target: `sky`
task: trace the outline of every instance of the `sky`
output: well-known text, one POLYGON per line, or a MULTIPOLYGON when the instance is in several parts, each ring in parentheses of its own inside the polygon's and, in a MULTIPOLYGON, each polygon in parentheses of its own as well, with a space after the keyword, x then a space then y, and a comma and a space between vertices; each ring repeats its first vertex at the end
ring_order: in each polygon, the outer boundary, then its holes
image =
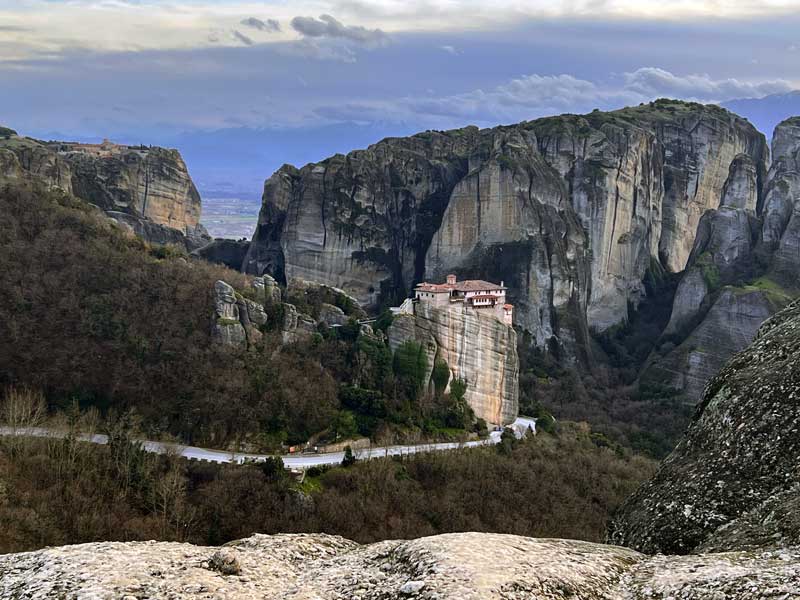
POLYGON ((300 164, 366 145, 385 136, 468 125, 489 126, 553 114, 617 108, 666 96, 717 103, 786 93, 800 88, 800 0, 658 0, 491 0, 268 0, 0 0, 0 122, 24 134, 47 139, 97 140, 106 137, 122 142, 178 146, 202 192, 258 195, 264 179, 284 162, 300 164))

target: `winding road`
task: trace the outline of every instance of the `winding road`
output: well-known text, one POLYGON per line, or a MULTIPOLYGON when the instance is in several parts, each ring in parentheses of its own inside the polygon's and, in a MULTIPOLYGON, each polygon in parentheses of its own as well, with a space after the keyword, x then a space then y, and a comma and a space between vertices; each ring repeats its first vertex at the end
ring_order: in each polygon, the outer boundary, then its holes
MULTIPOLYGON (((173 452, 187 459, 218 463, 232 463, 241 464, 251 461, 262 461, 275 455, 243 453, 203 448, 145 440, 142 445, 146 451, 156 453, 173 452)), ((433 452, 492 445, 499 443, 502 431, 492 431, 487 439, 464 442, 433 443, 416 445, 404 445, 384 446, 354 451, 354 455, 357 460, 362 460, 427 452, 433 452)), ((292 454, 280 456, 286 468, 302 470, 316 466, 333 465, 341 463, 344 457, 344 451, 328 453, 312 454, 292 454)), ((66 433, 46 428, 30 428, 16 429, 9 427, 0 427, 0 436, 64 437, 66 433)), ((523 437, 529 429, 535 432, 536 419, 525 417, 519 417, 509 426, 518 438, 523 437)), ((109 441, 105 434, 79 435, 82 441, 105 444, 109 441)))

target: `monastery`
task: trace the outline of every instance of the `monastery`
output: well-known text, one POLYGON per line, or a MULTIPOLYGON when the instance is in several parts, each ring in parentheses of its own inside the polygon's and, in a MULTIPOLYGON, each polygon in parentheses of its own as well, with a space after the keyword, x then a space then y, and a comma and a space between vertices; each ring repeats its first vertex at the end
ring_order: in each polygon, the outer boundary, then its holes
POLYGON ((513 305, 506 303, 506 288, 503 283, 497 284, 481 280, 469 280, 457 281, 456 275, 447 275, 445 283, 439 284, 424 282, 417 285, 414 290, 415 294, 413 303, 427 303, 436 308, 449 308, 459 304, 483 311, 492 311, 499 320, 508 326, 512 326, 513 320, 513 305))

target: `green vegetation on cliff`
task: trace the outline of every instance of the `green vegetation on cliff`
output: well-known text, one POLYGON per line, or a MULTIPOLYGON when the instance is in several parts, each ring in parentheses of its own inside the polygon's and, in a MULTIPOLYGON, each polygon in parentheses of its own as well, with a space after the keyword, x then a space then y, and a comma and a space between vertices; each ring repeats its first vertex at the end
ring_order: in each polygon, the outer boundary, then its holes
MULTIPOLYGON (((21 385, 43 390, 51 407, 65 407, 77 400, 82 407, 95 406, 104 413, 136 409, 147 437, 173 436, 183 442, 220 448, 241 446, 272 451, 284 444, 299 444, 318 434, 318 439, 341 438, 341 424, 351 418, 357 426, 346 433, 374 437, 451 437, 455 426, 465 436, 474 423, 447 394, 430 394, 419 386, 418 374, 404 372, 402 356, 394 360, 384 339, 363 335, 355 320, 336 330, 323 327, 308 341, 282 347, 279 331, 271 331, 283 318, 277 306, 266 306, 270 320, 262 343, 247 350, 223 349, 211 337, 215 281, 226 280, 243 294, 252 295, 253 287, 245 275, 191 258, 168 247, 150 246, 112 223, 101 212, 65 193, 24 186, 0 187, 0 288, 5 296, 0 308, 0 347, 0 386, 21 385)), ((360 312, 348 299, 321 292, 308 292, 298 299, 311 309, 332 302, 355 316, 360 312)))

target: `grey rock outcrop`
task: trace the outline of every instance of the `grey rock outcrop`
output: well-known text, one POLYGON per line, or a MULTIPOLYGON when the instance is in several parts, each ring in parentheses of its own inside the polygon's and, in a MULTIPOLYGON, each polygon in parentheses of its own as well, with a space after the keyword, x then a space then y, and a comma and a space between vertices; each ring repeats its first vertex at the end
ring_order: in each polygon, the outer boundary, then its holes
POLYGON ((648 557, 627 549, 569 540, 535 539, 499 534, 457 533, 406 541, 388 541, 362 546, 341 538, 322 534, 258 535, 231 543, 223 549, 226 564, 238 564, 238 569, 217 570, 219 550, 186 544, 145 542, 83 544, 0 557, 0 596, 36 600, 53 597, 110 599, 117 598, 180 599, 193 597, 280 600, 360 598, 364 600, 396 600, 414 598, 429 600, 644 600, 674 598, 693 600, 796 598, 800 551, 794 549, 775 552, 730 553, 685 557, 648 557))
MULTIPOLYGON (((233 348, 243 349, 258 343, 263 339, 261 328, 267 325, 269 319, 263 304, 254 301, 243 297, 235 291, 233 287, 220 280, 215 283, 214 290, 214 302, 215 312, 212 324, 212 339, 221 345, 233 348)), ((260 287, 254 283, 254 287, 257 291, 260 287)))
POLYGON ((222 264, 234 270, 240 270, 249 247, 249 242, 245 241, 228 239, 217 238, 198 248, 191 253, 193 255, 213 263, 222 264))
POLYGON ((752 200, 749 174, 729 178, 732 166, 744 153, 759 182, 765 173, 768 152, 763 137, 745 121, 717 107, 662 101, 609 113, 596 112, 583 116, 567 115, 486 130, 473 127, 384 140, 366 149, 299 168, 284 166, 265 182, 262 212, 244 266, 256 275, 267 271, 283 282, 297 276, 342 288, 370 308, 384 300, 399 301, 422 278, 436 280, 451 272, 463 277, 506 281, 517 324, 530 332, 540 346, 553 339, 576 355, 589 352, 588 330, 603 331, 627 319, 629 306, 636 306, 644 292, 643 277, 655 259, 674 272, 685 268, 701 216, 718 207, 723 193, 752 200))
POLYGON ((276 280, 269 275, 266 274, 261 277, 256 277, 254 280, 254 285, 258 298, 266 304, 279 304, 282 299, 282 292, 276 280))
POLYGON ((778 124, 773 136, 773 160, 768 179, 763 211, 762 252, 769 261, 769 269, 771 276, 783 286, 800 292, 800 117, 795 117, 778 124))
POLYGON ((654 381, 683 392, 689 401, 698 402, 701 398, 706 384, 725 364, 735 354, 748 346, 755 337, 762 323, 786 304, 787 298, 755 287, 743 288, 728 286, 715 293, 713 302, 697 326, 693 328, 686 339, 664 357, 653 357, 643 376, 645 380, 654 381))
POLYGON ((435 308, 427 304, 421 303, 416 305, 414 315, 401 314, 396 316, 388 331, 389 344, 393 351, 405 342, 414 341, 419 343, 426 354, 427 368, 425 379, 433 390, 431 375, 436 360, 444 360, 450 369, 452 378, 464 379, 467 384, 465 399, 477 417, 494 424, 504 425, 513 421, 518 415, 519 388, 518 384, 519 366, 517 351, 517 337, 513 328, 506 325, 491 314, 459 304, 448 309, 435 308))
POLYGON ((49 188, 58 188, 102 209, 115 219, 130 226, 136 234, 153 243, 174 243, 175 238, 191 250, 208 243, 211 239, 200 223, 201 199, 178 150, 139 146, 122 146, 106 142, 101 145, 54 142, 43 142, 15 135, 0 138, 0 177, 13 180, 28 179, 42 183, 49 188))
POLYGON ((611 540, 645 552, 684 553, 705 549, 737 549, 759 547, 781 547, 800 544, 800 522, 797 517, 800 444, 800 305, 800 299, 765 322, 753 344, 730 361, 706 388, 701 405, 685 437, 662 465, 654 478, 637 491, 625 504, 614 520, 611 540))
POLYGON ((212 327, 212 339, 224 346, 241 348, 247 346, 247 338, 244 326, 240 320, 240 309, 234 288, 223 281, 216 281, 214 288, 214 300, 215 314, 212 327))
POLYGON ((281 329, 282 333, 282 340, 284 344, 288 344, 300 342, 308 340, 317 331, 316 326, 316 322, 308 315, 299 312, 293 304, 285 303, 283 305, 284 317, 281 329))
POLYGON ((321 303, 319 315, 319 320, 329 326, 340 326, 345 324, 348 322, 348 318, 342 309, 336 306, 326 303, 321 303))
MULTIPOLYGON (((671 317, 664 334, 678 340, 678 346, 663 358, 654 354, 642 376, 644 381, 654 381, 681 391, 692 401, 699 401, 706 383, 735 353, 741 351, 753 340, 761 322, 785 306, 793 295, 790 287, 784 287, 776 282, 777 278, 763 267, 770 262, 769 254, 777 249, 777 245, 764 242, 761 222, 757 216, 759 179, 758 166, 746 155, 739 155, 733 162, 723 189, 719 210, 708 210, 701 218, 688 264, 676 291, 671 317)), ((786 171, 786 157, 780 157, 789 144, 790 134, 784 131, 779 134, 775 149, 778 159, 769 172, 773 191, 767 194, 767 206, 777 206, 779 194, 777 182, 786 171)))

